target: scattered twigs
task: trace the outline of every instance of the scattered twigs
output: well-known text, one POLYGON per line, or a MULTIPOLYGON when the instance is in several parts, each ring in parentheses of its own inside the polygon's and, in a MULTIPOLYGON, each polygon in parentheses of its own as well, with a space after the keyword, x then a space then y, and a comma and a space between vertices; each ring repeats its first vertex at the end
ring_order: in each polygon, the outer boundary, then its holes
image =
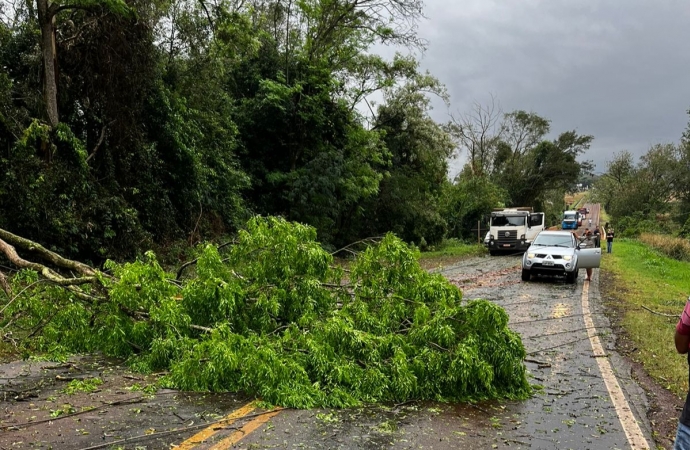
POLYGON ((671 314, 661 313, 653 310, 643 305, 641 305, 642 308, 656 315, 658 315, 664 317, 668 317, 676 319, 680 318, 678 314, 671 314))
POLYGON ((589 339, 589 336, 587 336, 583 338, 570 341, 557 345, 541 349, 536 350, 529 352, 525 353, 528 355, 533 355, 542 352, 562 347, 569 345, 575 344, 582 341, 589 339))
POLYGON ((377 236, 373 237, 370 237, 354 242, 331 253, 331 255, 335 255, 341 252, 346 251, 351 254, 356 255, 355 251, 351 250, 351 247, 361 244, 374 245, 380 242, 383 238, 383 236, 377 236))
POLYGON ((0 430, 8 430, 12 431, 30 427, 38 424, 51 422, 72 417, 90 412, 107 407, 120 405, 123 404, 132 404, 140 402, 146 399, 146 395, 134 398, 121 400, 113 402, 108 402, 95 407, 84 409, 84 410, 68 414, 60 415, 58 417, 10 425, 0 425, 0 430))
MULTIPOLYGON (((221 423, 226 419, 222 419, 215 422, 198 424, 185 427, 178 428, 171 430, 138 435, 126 438, 92 446, 80 449, 81 450, 95 450, 140 440, 156 438, 162 436, 187 432, 201 428, 205 428, 221 423)), ((271 414, 284 408, 280 408, 247 415, 242 417, 242 421, 248 419, 268 414, 271 414)), ((213 430, 236 430, 242 428, 239 426, 219 426, 213 430)))
POLYGON ((586 331, 592 329, 596 329, 596 327, 586 327, 575 329, 559 331, 559 332, 541 334, 530 336, 523 336, 522 338, 523 340, 530 339, 536 339, 554 336, 555 335, 566 334, 570 334, 575 333, 581 331, 586 331))
MULTIPOLYGON (((557 320, 566 319, 576 317, 581 317, 585 315, 586 314, 570 314, 572 315, 567 315, 556 317, 551 317, 529 320, 512 322, 511 320, 510 325, 524 324, 544 321, 557 320)), ((602 313, 597 313, 600 314, 602 313)), ((593 315, 595 314, 590 314, 593 315)))

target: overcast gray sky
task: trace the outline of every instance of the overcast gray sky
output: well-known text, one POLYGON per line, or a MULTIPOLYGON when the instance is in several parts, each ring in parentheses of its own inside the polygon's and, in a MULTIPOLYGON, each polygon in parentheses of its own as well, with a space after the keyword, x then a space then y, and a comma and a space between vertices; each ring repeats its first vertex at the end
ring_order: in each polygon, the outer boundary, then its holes
MULTIPOLYGON (((637 157, 645 153, 651 144, 678 141, 688 122, 687 111, 690 107, 690 0, 426 0, 425 19, 419 24, 419 35, 428 41, 428 49, 421 58, 421 69, 427 69, 447 86, 451 97, 451 112, 467 112, 474 101, 487 102, 492 93, 506 112, 518 109, 532 111, 551 120, 553 135, 572 129, 595 137, 592 147, 583 158, 595 161, 599 172, 607 170, 605 163, 618 151, 628 150, 637 157)), ((446 122, 449 113, 441 104, 432 112, 435 119, 446 122)), ((454 163, 451 171, 457 172, 460 164, 454 163)))

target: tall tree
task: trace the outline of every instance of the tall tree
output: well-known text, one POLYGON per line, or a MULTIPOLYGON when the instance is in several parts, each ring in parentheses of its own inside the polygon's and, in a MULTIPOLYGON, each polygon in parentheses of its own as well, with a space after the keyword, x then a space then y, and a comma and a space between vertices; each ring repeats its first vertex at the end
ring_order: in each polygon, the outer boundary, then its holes
POLYGON ((452 124, 439 124, 430 117, 431 103, 427 93, 431 92, 447 100, 445 89, 435 78, 428 75, 420 75, 404 85, 385 90, 384 103, 379 107, 374 129, 383 132, 383 140, 391 156, 391 163, 387 177, 382 180, 379 194, 367 209, 365 216, 370 223, 369 234, 375 234, 390 230, 395 232, 403 239, 409 242, 434 244, 442 239, 447 227, 441 213, 441 199, 447 176, 447 162, 456 145, 452 132, 452 124))
POLYGON ((130 11, 126 4, 123 0, 74 0, 67 2, 44 0, 36 0, 36 7, 38 26, 41 34, 40 45, 43 63, 45 111, 50 125, 54 127, 59 123, 57 91, 58 82, 57 78, 56 17, 61 12, 75 9, 86 10, 93 10, 101 8, 106 8, 114 12, 124 14, 130 11))
POLYGON ((451 116, 452 120, 456 126, 458 140, 461 151, 466 151, 469 168, 472 174, 480 176, 492 172, 495 161, 502 162, 503 158, 498 156, 500 149, 499 145, 505 129, 502 120, 502 110, 492 95, 490 102, 485 105, 475 101, 470 111, 457 117, 451 116))

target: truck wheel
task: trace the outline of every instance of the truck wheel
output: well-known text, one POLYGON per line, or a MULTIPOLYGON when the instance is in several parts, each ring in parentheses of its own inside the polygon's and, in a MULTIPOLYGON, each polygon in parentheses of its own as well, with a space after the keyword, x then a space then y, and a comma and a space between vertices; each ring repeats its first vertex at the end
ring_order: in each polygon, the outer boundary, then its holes
POLYGON ((499 253, 498 252, 494 250, 490 250, 489 252, 491 256, 495 256, 499 253))
POLYGON ((522 281, 530 281, 531 277, 530 270, 526 269, 522 269, 522 275, 521 277, 522 281))
POLYGON ((577 281, 576 280, 578 274, 578 270, 576 269, 575 271, 568 273, 566 273, 566 282, 569 284, 573 284, 577 281))

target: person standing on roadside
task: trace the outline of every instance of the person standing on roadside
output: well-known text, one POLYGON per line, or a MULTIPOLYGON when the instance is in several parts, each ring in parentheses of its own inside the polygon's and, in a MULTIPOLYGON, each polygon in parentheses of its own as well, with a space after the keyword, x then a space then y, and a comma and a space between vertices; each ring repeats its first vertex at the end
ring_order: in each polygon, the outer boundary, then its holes
POLYGON ((613 228, 608 228, 606 232, 607 248, 607 253, 612 253, 612 244, 615 236, 613 228))
MULTIPOLYGON (((679 354, 688 354, 688 377, 690 381, 690 355, 688 352, 690 345, 690 296, 686 302, 685 307, 677 324, 674 339, 676 349, 679 354)), ((677 432, 674 444, 674 450, 686 450, 690 449, 690 391, 689 391, 678 423, 677 432)))
POLYGON ((600 243, 601 235, 599 227, 598 226, 594 229, 593 233, 597 248, 600 248, 600 243))

